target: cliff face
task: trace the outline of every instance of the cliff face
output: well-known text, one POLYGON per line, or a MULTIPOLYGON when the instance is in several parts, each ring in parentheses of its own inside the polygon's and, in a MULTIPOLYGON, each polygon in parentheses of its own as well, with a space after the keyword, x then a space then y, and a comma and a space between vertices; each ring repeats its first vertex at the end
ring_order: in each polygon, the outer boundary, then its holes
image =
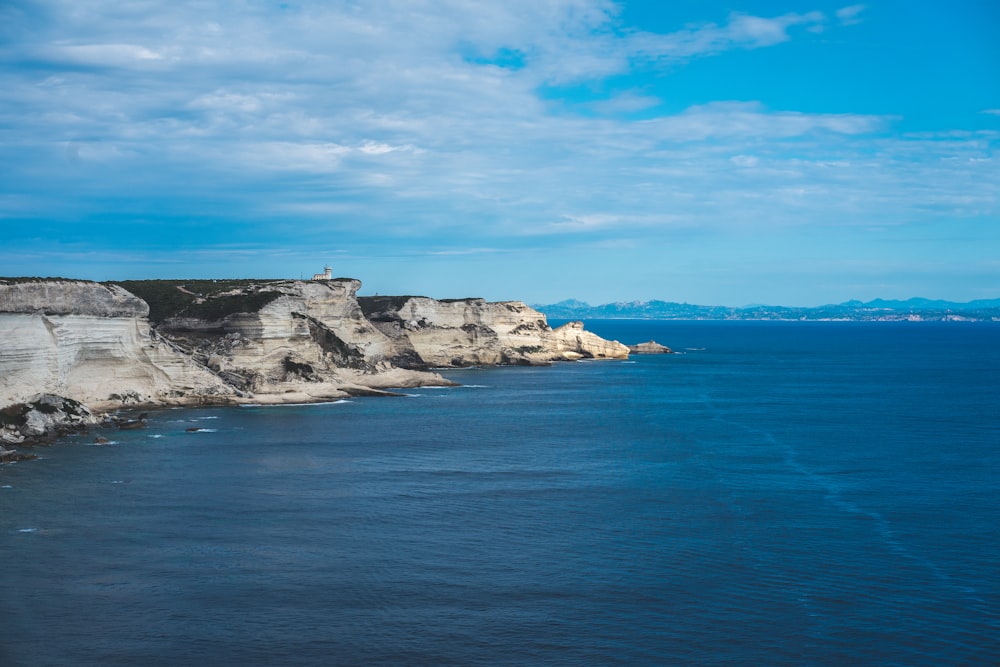
POLYGON ((606 341, 585 330, 579 321, 551 330, 542 314, 519 302, 487 302, 481 299, 439 301, 422 297, 357 297, 360 281, 345 279, 318 281, 140 281, 127 283, 140 297, 118 286, 68 280, 0 280, 0 430, 6 431, 0 441, 19 442, 21 437, 87 422, 87 409, 106 410, 130 404, 190 404, 228 402, 297 402, 381 392, 389 388, 451 383, 439 375, 422 370, 430 366, 537 364, 584 358, 626 358, 629 349, 615 341, 606 341), (150 324, 151 307, 155 312, 156 328, 150 324))
POLYGON ((147 318, 148 306, 140 299, 120 288, 81 281, 0 283, 0 406, 23 402, 41 393, 71 397, 88 405, 101 407, 130 402, 178 403, 194 397, 223 397, 234 393, 232 388, 157 337, 151 330, 147 318))
POLYGON ((452 366, 514 364, 542 364, 554 361, 587 358, 621 359, 628 357, 628 348, 615 341, 607 341, 583 330, 582 322, 571 323, 554 330, 549 327, 543 314, 518 301, 504 302, 487 302, 481 299, 440 301, 423 297, 372 297, 361 299, 361 305, 369 319, 380 331, 394 341, 397 363, 423 364, 433 366, 452 366))
POLYGON ((86 281, 49 280, 10 282, 0 280, 0 314, 62 315, 89 316, 105 318, 123 318, 146 317, 150 308, 144 301, 118 286, 106 286, 86 281))
POLYGON ((336 397, 391 386, 411 386, 448 383, 435 374, 409 372, 391 366, 387 360, 393 353, 392 342, 366 320, 355 298, 361 281, 344 279, 332 281, 285 281, 245 286, 240 294, 225 294, 218 298, 251 298, 265 289, 275 297, 256 311, 232 313, 217 319, 179 316, 165 319, 158 328, 161 333, 190 350, 195 358, 204 363, 233 385, 260 395, 297 394, 300 400, 336 397))
POLYGON ((629 347, 617 341, 609 341, 585 330, 582 322, 577 321, 568 323, 551 331, 544 339, 553 347, 562 358, 626 359, 629 354, 629 347))

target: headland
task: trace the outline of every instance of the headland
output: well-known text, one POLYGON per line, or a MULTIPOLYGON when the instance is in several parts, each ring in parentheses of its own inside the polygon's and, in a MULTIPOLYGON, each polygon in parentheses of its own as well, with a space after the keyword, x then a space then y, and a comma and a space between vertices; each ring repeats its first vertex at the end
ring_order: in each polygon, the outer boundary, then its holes
POLYGON ((545 365, 556 361, 627 358, 630 349, 618 342, 603 340, 574 321, 553 330, 542 313, 518 301, 489 302, 478 298, 438 300, 419 296, 357 297, 361 281, 319 274, 312 280, 154 280, 101 283, 73 279, 0 278, 0 458, 13 459, 20 455, 10 447, 28 444, 103 421, 117 419, 121 427, 136 424, 114 415, 120 411, 173 406, 304 403, 364 395, 393 395, 398 388, 453 384, 435 370, 486 365, 545 365))

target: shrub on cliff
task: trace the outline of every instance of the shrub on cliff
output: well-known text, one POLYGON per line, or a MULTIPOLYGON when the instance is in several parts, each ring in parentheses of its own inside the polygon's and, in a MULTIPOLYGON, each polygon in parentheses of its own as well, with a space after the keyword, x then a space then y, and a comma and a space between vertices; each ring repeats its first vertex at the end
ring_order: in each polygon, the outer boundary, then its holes
POLYGON ((115 283, 146 301, 150 308, 149 318, 152 323, 157 324, 170 317, 192 317, 209 320, 217 320, 236 313, 257 311, 281 295, 275 291, 266 289, 267 284, 275 281, 242 279, 224 280, 201 280, 152 280, 120 281, 115 283), (222 293, 241 290, 235 294, 222 293))

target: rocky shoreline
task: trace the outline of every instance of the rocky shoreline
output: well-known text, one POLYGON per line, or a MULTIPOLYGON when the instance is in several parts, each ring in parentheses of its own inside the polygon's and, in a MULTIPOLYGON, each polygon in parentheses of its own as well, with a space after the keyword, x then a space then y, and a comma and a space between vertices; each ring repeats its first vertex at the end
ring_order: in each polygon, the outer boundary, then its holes
POLYGON ((482 365, 541 365, 577 359, 625 359, 630 349, 618 342, 601 339, 575 321, 553 330, 543 314, 519 302, 488 302, 482 299, 437 300, 424 297, 357 297, 360 281, 345 278, 313 281, 273 280, 127 281, 111 285, 73 279, 0 279, 0 462, 32 456, 12 448, 51 441, 55 437, 115 420, 118 411, 180 406, 305 403, 359 396, 394 395, 394 389, 453 384, 434 369, 482 365))

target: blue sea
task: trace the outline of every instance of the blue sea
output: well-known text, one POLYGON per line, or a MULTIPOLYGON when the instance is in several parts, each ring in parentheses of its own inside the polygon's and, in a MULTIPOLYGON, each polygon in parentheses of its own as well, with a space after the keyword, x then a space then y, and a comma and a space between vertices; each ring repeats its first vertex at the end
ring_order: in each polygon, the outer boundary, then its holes
POLYGON ((444 373, 463 387, 408 390, 403 398, 357 398, 321 405, 153 411, 146 431, 102 431, 113 443, 96 447, 93 432, 36 450, 42 459, 0 467, 0 665, 1000 665, 1000 323, 811 323, 592 321, 587 328, 630 344, 655 338, 681 354, 526 368, 472 369, 444 373))

